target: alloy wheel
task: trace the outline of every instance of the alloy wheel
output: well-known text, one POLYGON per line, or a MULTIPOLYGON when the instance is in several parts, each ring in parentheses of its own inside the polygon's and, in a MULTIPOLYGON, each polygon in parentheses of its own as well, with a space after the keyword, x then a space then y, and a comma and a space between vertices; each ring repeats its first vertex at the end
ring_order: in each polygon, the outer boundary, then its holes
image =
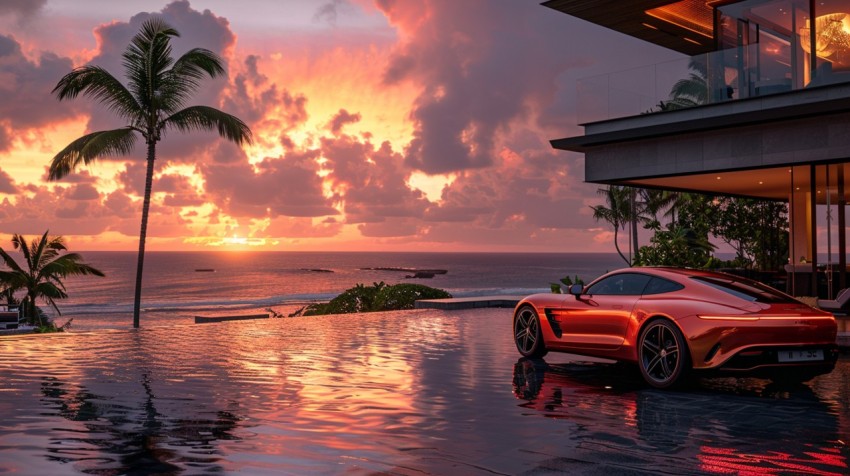
POLYGON ((520 309, 515 316, 514 321, 514 338, 517 348, 522 355, 528 357, 542 357, 546 352, 542 337, 539 318, 536 312, 530 307, 527 306, 520 309))
POLYGON ((639 345, 641 371, 647 382, 656 387, 663 388, 674 384, 682 373, 686 360, 684 345, 680 332, 670 322, 659 320, 650 324, 642 334, 639 345))

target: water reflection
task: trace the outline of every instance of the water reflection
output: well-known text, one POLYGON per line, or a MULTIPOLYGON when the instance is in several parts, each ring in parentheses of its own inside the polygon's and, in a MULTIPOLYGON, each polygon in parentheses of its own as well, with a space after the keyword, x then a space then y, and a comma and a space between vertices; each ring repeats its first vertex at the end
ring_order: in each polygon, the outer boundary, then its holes
MULTIPOLYGON (((549 364, 541 360, 520 359, 514 366, 512 388, 522 407, 544 417, 580 423, 576 437, 584 446, 594 448, 594 459, 612 458, 631 467, 654 470, 660 460, 677 471, 731 474, 802 474, 835 475, 848 474, 848 459, 850 452, 846 444, 846 400, 840 400, 845 384, 821 385, 817 392, 807 385, 790 388, 778 387, 756 379, 704 379, 681 391, 662 391, 644 388, 634 377, 635 370, 623 366, 598 364, 549 364)), ((554 454, 552 461, 541 463, 544 467, 559 459, 554 454)), ((839 372, 847 372, 844 364, 839 372)))
POLYGON ((220 453, 215 446, 217 441, 237 439, 231 433, 239 421, 238 416, 226 411, 217 411, 213 419, 189 412, 178 414, 165 414, 159 411, 149 372, 144 370, 141 375, 141 401, 129 404, 120 402, 113 396, 99 395, 84 387, 73 387, 54 377, 45 377, 41 385, 42 401, 50 414, 56 414, 70 421, 82 424, 51 435, 48 449, 48 459, 63 463, 74 463, 77 470, 102 474, 124 474, 142 469, 149 474, 179 474, 182 470, 175 462, 200 468, 207 472, 221 472, 222 468, 216 464, 220 453))
POLYGON ((258 474, 535 474, 557 472, 697 474, 777 469, 781 462, 828 474, 846 472, 847 448, 836 441, 848 433, 850 361, 840 360, 837 372, 798 389, 771 389, 764 381, 711 380, 679 393, 647 390, 633 370, 615 366, 579 365, 550 356, 548 365, 518 359, 509 330, 512 310, 483 309, 459 312, 423 311, 248 322, 50 336, 0 338, 0 473, 51 474, 78 472, 97 474, 258 474))

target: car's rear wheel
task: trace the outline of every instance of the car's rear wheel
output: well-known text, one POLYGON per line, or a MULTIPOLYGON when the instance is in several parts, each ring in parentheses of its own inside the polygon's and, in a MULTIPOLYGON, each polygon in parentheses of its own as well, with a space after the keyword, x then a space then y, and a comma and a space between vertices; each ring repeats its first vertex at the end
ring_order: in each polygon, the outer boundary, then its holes
POLYGON ((513 327, 515 344, 520 354, 526 357, 536 358, 543 357, 548 352, 543 341, 539 316, 532 306, 526 305, 518 309, 514 317, 513 327))
POLYGON ((658 388, 668 388, 679 382, 689 368, 688 352, 684 338, 678 328, 671 322, 665 319, 655 319, 647 324, 640 335, 638 343, 638 364, 643 377, 651 386, 658 388))

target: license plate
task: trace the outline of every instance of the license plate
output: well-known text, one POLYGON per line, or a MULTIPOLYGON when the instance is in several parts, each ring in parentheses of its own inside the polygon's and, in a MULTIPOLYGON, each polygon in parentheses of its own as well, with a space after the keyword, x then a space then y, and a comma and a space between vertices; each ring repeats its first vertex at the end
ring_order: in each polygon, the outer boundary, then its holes
POLYGON ((778 362, 790 362, 813 361, 819 361, 823 360, 823 352, 820 348, 815 350, 784 350, 778 352, 778 362))

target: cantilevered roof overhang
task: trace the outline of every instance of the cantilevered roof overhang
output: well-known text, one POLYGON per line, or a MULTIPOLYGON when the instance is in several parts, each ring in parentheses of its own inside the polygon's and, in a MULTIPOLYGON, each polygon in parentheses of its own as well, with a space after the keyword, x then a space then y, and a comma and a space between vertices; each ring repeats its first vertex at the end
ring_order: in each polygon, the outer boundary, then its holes
POLYGON ((630 36, 637 38, 692 56, 710 52, 716 48, 713 33, 705 31, 704 26, 707 21, 712 28, 711 19, 712 6, 718 1, 705 1, 683 2, 676 0, 547 0, 542 5, 564 13, 630 36), (689 12, 678 21, 674 18, 650 13, 658 9, 684 3, 693 3, 689 7, 698 11, 702 28, 693 24, 694 12, 689 12))
POLYGON ((760 171, 787 172, 789 167, 819 163, 850 162, 850 82, 766 96, 585 124, 585 136, 551 140, 554 148, 585 153, 585 178, 586 182, 632 185, 778 199, 787 199, 787 188, 783 186, 773 191, 751 187, 760 171), (740 177, 747 180, 722 182, 715 177, 730 172, 748 172, 740 177))

